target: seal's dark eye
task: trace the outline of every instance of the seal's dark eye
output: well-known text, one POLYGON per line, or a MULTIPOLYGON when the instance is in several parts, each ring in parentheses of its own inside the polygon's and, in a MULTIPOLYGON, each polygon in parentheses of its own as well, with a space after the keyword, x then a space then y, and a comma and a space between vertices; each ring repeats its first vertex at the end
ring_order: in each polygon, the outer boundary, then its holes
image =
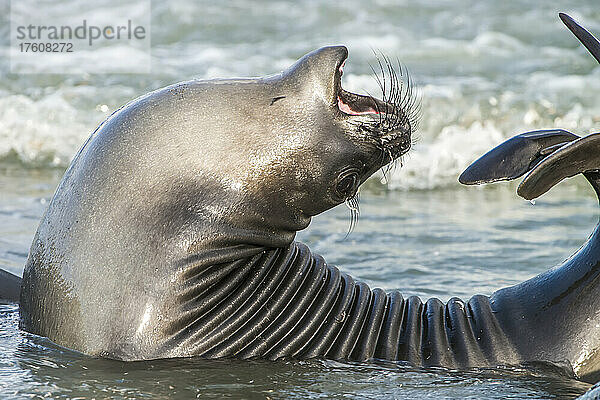
POLYGON ((341 199, 347 199, 353 196, 356 192, 358 188, 359 180, 358 171, 354 170, 350 170, 342 172, 338 177, 335 188, 337 196, 341 199))

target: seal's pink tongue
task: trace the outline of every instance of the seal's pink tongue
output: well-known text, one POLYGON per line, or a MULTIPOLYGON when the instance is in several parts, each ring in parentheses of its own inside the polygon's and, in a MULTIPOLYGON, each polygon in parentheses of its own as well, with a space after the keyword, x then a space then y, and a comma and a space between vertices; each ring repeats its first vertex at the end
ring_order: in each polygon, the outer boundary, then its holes
POLYGON ((338 108, 343 112, 350 115, 355 115, 376 114, 380 114, 376 110, 371 107, 365 110, 357 111, 353 110, 348 104, 344 103, 340 97, 338 95, 338 108))

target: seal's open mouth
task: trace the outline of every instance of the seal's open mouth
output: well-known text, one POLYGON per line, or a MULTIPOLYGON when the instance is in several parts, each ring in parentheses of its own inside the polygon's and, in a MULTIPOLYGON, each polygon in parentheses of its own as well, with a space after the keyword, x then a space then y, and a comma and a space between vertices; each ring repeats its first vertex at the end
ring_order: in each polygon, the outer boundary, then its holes
POLYGON ((344 90, 341 86, 341 77, 343 74, 343 69, 346 60, 343 60, 336 73, 337 103, 339 110, 348 115, 355 115, 376 114, 385 113, 392 106, 382 101, 369 96, 355 94, 344 90))
MULTIPOLYGON (((345 90, 341 87, 341 79, 346 58, 341 59, 335 71, 335 96, 333 101, 341 113, 345 115, 350 122, 355 124, 365 140, 374 144, 385 153, 384 164, 396 159, 408 151, 411 145, 411 136, 415 128, 419 106, 419 100, 412 95, 412 87, 407 73, 405 81, 399 78, 394 67, 388 58, 382 55, 382 59, 378 58, 379 73, 373 68, 374 74, 383 96, 382 101, 371 96, 352 93, 345 90)), ((399 64, 400 78, 404 75, 399 64)))

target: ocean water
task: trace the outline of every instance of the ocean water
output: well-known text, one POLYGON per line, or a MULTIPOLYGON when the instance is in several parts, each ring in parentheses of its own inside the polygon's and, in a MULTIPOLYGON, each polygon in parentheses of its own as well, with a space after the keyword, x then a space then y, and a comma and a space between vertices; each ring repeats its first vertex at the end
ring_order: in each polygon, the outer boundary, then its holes
MULTIPOLYGON (((376 176, 361 189, 361 215, 357 226, 347 238, 349 211, 342 205, 319 216, 297 237, 330 262, 375 287, 401 290, 404 295, 467 298, 476 293, 488 295, 500 287, 515 284, 560 263, 581 246, 598 221, 597 199, 581 177, 567 180, 532 204, 517 197, 514 182, 480 187, 461 187, 456 180, 461 171, 481 154, 514 134, 536 129, 561 127, 582 135, 595 131, 600 122, 600 68, 558 19, 557 12, 567 12, 592 31, 600 34, 600 11, 595 0, 549 1, 436 0, 322 1, 155 1, 152 5, 152 74, 96 75, 21 75, 8 73, 8 0, 0 0, 0 267, 21 275, 35 228, 66 167, 81 144, 104 118, 128 100, 170 83, 195 78, 258 76, 279 72, 305 53, 327 44, 344 44, 350 49, 342 84, 349 91, 378 94, 369 66, 375 62, 374 49, 401 61, 408 69, 421 100, 421 117, 414 147, 384 183, 376 176)), ((168 360, 129 364, 89 358, 17 330, 18 309, 4 304, 0 308, 0 398, 190 398, 197 397, 264 398, 497 398, 575 398, 591 387, 552 368, 456 371, 412 368, 401 363, 346 364, 321 360, 266 362, 168 360)), ((82 0, 64 1, 64 12, 77 18, 86 3, 82 0)), ((104 0, 107 12, 119 13, 119 1, 104 0)))

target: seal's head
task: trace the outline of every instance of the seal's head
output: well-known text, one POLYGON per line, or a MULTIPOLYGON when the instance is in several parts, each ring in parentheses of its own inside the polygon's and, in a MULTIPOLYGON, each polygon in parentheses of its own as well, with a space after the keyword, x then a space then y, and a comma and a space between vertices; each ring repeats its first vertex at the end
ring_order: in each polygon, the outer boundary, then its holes
MULTIPOLYGON (((253 102, 255 112, 252 116, 253 126, 269 127, 264 136, 255 142, 259 145, 246 154, 235 179, 242 182, 254 205, 263 204, 262 217, 274 219, 267 222, 277 235, 284 233, 289 240, 291 233, 307 226, 311 217, 354 197, 360 184, 380 168, 394 161, 409 150, 415 123, 415 99, 412 95, 410 82, 400 81, 387 57, 379 61, 380 73, 376 76, 383 94, 382 99, 352 93, 343 89, 341 83, 344 65, 349 54, 344 46, 323 47, 306 55, 281 74, 260 80, 261 84, 268 84, 268 97, 253 102)), ((240 139, 236 138, 231 144, 237 147, 240 139)))
POLYGON ((411 95, 410 85, 403 86, 387 57, 380 61, 381 76, 376 75, 383 93, 383 99, 351 93, 342 88, 341 79, 348 52, 344 46, 322 48, 307 54, 282 74, 282 82, 290 81, 290 88, 302 87, 301 91, 294 91, 277 101, 279 107, 300 107, 311 116, 305 121, 308 126, 288 134, 295 135, 306 129, 311 130, 311 139, 305 143, 307 150, 316 155, 304 168, 308 179, 302 190, 306 195, 306 202, 301 207, 307 216, 312 216, 341 203, 355 195, 359 185, 381 167, 395 160, 409 150, 414 124, 414 99, 411 95))
MULTIPOLYGON (((293 240, 295 232, 308 226, 310 218, 353 197, 361 183, 381 167, 395 160, 409 149, 414 125, 413 100, 406 85, 402 86, 388 60, 383 58, 379 79, 383 93, 383 100, 348 92, 342 88, 341 79, 348 52, 343 46, 321 48, 306 55, 280 74, 256 79, 217 80, 188 82, 169 87, 140 100, 120 112, 130 121, 139 113, 144 125, 151 123, 152 129, 144 128, 145 153, 135 156, 147 161, 140 173, 151 176, 152 194, 151 208, 135 220, 148 220, 151 226, 143 227, 142 232, 170 229, 163 236, 184 235, 194 252, 200 248, 242 243, 273 247, 283 247, 293 240)), ((120 131, 142 131, 139 121, 133 129, 112 124, 122 118, 117 114, 110 124, 120 131)))

